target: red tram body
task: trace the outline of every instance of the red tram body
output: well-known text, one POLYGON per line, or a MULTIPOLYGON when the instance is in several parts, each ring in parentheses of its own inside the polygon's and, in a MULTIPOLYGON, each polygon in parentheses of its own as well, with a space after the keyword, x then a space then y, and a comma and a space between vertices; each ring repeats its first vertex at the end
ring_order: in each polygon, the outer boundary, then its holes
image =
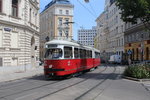
POLYGON ((100 55, 99 51, 91 47, 83 46, 77 43, 69 41, 63 40, 53 40, 51 41, 46 43, 45 45, 46 51, 44 63, 44 73, 46 77, 60 76, 64 76, 69 75, 80 72, 94 68, 100 65, 100 55))

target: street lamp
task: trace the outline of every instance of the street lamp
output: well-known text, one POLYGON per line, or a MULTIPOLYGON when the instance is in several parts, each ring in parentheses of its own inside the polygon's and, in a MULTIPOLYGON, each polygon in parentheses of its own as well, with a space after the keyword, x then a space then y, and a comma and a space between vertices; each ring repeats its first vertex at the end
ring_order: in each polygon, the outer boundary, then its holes
POLYGON ((66 22, 62 23, 67 25, 70 24, 74 24, 76 22, 66 22))
POLYGON ((87 3, 90 1, 88 0, 83 0, 87 3))
MULTIPOLYGON (((69 21, 62 23, 68 26, 70 24, 74 24, 74 22, 70 22, 69 21)), ((68 38, 67 30, 64 28, 61 29, 64 31, 64 32, 67 38, 68 38)))

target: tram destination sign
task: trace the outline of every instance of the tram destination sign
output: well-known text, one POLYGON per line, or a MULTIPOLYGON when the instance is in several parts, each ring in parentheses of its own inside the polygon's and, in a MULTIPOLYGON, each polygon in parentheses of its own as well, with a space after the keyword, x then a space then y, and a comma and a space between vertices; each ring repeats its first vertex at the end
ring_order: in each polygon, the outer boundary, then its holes
POLYGON ((47 43, 46 48, 54 48, 58 46, 55 44, 48 44, 47 43))

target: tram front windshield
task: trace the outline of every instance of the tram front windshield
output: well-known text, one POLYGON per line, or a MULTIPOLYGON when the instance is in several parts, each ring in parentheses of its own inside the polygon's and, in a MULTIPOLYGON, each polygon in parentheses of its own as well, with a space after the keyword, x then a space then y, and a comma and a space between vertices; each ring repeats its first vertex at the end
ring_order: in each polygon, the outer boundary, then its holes
POLYGON ((59 48, 55 48, 53 49, 47 49, 45 54, 45 58, 50 59, 58 59, 62 57, 62 50, 59 48))

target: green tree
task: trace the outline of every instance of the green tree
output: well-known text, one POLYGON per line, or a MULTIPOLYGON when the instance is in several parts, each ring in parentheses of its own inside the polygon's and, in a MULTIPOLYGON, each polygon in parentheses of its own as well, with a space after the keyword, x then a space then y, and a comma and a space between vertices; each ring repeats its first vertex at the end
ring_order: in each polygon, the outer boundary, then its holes
POLYGON ((137 22, 137 19, 140 19, 148 30, 150 30, 150 0, 116 0, 116 4, 119 8, 121 11, 121 19, 125 22, 130 22, 134 24, 138 23, 137 22))

